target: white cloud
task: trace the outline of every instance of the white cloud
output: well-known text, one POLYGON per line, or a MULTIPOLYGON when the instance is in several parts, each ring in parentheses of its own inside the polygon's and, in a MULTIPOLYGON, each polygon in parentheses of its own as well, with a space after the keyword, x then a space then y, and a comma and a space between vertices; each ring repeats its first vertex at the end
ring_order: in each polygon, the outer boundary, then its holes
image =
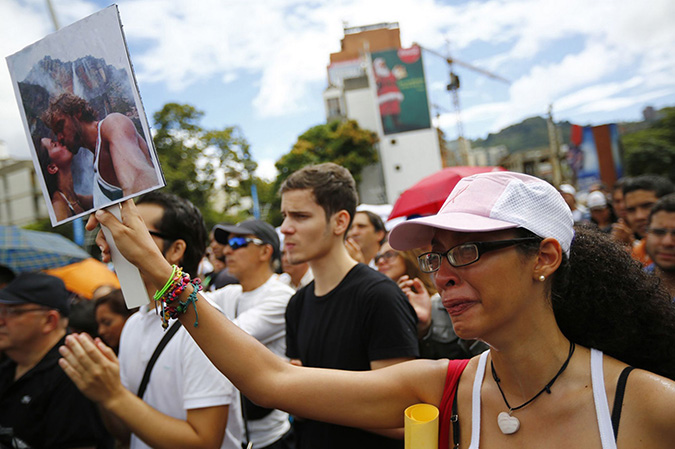
MULTIPOLYGON (((447 42, 460 59, 513 79, 505 101, 496 101, 487 82, 473 90, 460 90, 465 128, 480 132, 495 131, 529 116, 545 113, 550 103, 570 117, 579 114, 591 115, 616 108, 642 107, 645 101, 658 100, 658 93, 675 92, 675 29, 672 25, 675 3, 670 0, 651 0, 647 3, 624 0, 567 0, 494 0, 444 4, 439 0, 319 0, 309 3, 304 0, 257 0, 239 1, 203 0, 119 0, 119 7, 137 76, 142 83, 157 83, 167 92, 178 92, 208 80, 221 80, 224 93, 232 81, 249 80, 256 93, 250 100, 259 118, 272 121, 280 117, 287 119, 307 110, 310 103, 320 102, 330 53, 340 50, 343 20, 352 26, 398 20, 404 46, 416 41, 444 54, 447 42)), ((0 4, 0 48, 5 56, 17 51, 53 30, 44 0, 3 0, 0 4)), ((7 70, 0 67, 0 139, 6 141, 12 153, 27 146, 7 70)), ((63 26, 106 6, 102 1, 52 0, 63 26)), ((441 114, 441 127, 454 127, 453 114, 441 114)), ((446 80, 429 80, 433 89, 443 90, 446 80)), ((281 143, 278 149, 291 146, 281 143)))
POLYGON ((278 172, 275 166, 275 160, 271 159, 263 159, 258 162, 258 167, 256 171, 256 176, 257 176, 268 181, 274 180, 277 176, 278 172))
POLYGON ((608 83, 590 86, 574 92, 561 98, 555 102, 555 107, 557 111, 565 111, 574 108, 587 105, 594 102, 613 96, 628 89, 635 88, 645 81, 640 77, 634 77, 622 83, 608 83))

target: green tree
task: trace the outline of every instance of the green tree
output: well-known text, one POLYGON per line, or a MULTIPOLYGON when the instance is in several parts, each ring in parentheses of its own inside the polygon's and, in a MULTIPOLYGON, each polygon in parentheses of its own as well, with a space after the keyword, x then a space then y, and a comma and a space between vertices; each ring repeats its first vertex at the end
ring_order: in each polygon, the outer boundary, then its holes
POLYGON ((675 182, 675 107, 669 107, 658 111, 661 118, 656 121, 648 128, 624 135, 621 140, 624 148, 624 162, 627 175, 632 176, 648 173, 663 175, 675 182))
POLYGON ((228 212, 241 204, 241 199, 245 196, 249 196, 250 188, 257 165, 251 156, 249 145, 238 128, 233 126, 218 130, 205 129, 199 124, 204 113, 187 104, 168 103, 154 115, 156 133, 153 139, 157 150, 167 184, 168 191, 191 201, 201 210, 209 226, 221 220, 224 215, 223 211, 216 211, 212 202, 217 187, 225 192, 225 203, 224 210, 228 212), (218 171, 224 176, 222 184, 216 181, 218 171))
POLYGON ((307 165, 328 162, 333 162, 347 168, 353 175, 358 184, 362 169, 378 160, 375 145, 378 140, 376 133, 360 128, 357 122, 353 120, 340 121, 336 120, 325 124, 314 126, 301 135, 293 146, 290 152, 280 158, 275 165, 280 174, 277 180, 279 186, 283 180, 295 171, 307 165))
POLYGON ((280 225, 282 218, 280 211, 280 204, 281 200, 277 193, 284 180, 294 172, 308 165, 332 162, 345 167, 352 173, 356 182, 360 182, 362 169, 368 165, 377 162, 378 158, 375 145, 378 141, 377 133, 361 128, 355 120, 336 120, 328 123, 315 126, 304 132, 293 146, 290 152, 282 156, 275 164, 280 176, 272 183, 263 187, 265 201, 269 201, 268 221, 276 226, 280 225))

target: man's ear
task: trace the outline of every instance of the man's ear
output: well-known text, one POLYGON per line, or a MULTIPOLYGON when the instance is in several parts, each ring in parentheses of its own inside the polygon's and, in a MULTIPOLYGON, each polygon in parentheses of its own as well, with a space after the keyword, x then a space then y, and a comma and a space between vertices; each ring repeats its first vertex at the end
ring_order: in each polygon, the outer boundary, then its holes
POLYGON ((49 310, 45 316, 44 322, 42 326, 42 330, 44 334, 48 334, 59 328, 59 324, 62 318, 60 314, 57 310, 49 310))
POLYGON ((546 279, 558 269, 562 261, 562 249, 560 244, 555 238, 546 238, 541 242, 539 252, 537 256, 537 260, 533 272, 533 276, 537 281, 542 274, 546 279))
POLYGON ((386 234, 386 231, 385 230, 381 230, 376 232, 377 240, 378 242, 382 242, 385 238, 386 234))
POLYGON ((58 168, 54 163, 50 163, 47 167, 47 170, 49 174, 53 175, 57 173, 58 172, 58 168))
POLYGON ((261 253, 261 257, 262 257, 264 261, 268 261, 272 259, 274 251, 273 246, 269 244, 260 245, 262 250, 261 253))
POLYGON ((334 233, 337 235, 342 235, 346 234, 349 229, 350 222, 351 217, 349 213, 345 210, 341 210, 335 213, 331 219, 334 225, 334 233))
POLYGON ((180 267, 187 246, 186 242, 182 239, 178 239, 173 241, 169 247, 164 252, 164 256, 169 263, 172 264, 179 265, 180 267))

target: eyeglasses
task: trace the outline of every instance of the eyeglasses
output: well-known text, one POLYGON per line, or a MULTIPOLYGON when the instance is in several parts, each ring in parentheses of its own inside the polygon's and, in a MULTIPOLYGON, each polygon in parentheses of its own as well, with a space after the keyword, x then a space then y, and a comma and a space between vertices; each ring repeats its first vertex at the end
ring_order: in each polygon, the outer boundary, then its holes
POLYGON ((236 250, 248 246, 248 244, 252 243, 256 245, 263 245, 266 243, 261 240, 256 238, 240 237, 232 237, 228 240, 228 244, 232 250, 236 250))
POLYGON ((647 233, 654 235, 654 236, 659 238, 663 238, 667 235, 670 234, 671 238, 675 238, 675 229, 657 228, 648 228, 647 233))
POLYGON ((393 250, 389 250, 384 253, 380 254, 377 254, 374 259, 374 264, 378 264, 380 260, 383 260, 387 262, 391 262, 394 258, 398 256, 398 252, 393 250))
POLYGON ((441 265, 444 256, 453 267, 463 267, 474 263, 479 260, 481 255, 487 252, 512 246, 528 242, 541 240, 537 237, 526 237, 506 240, 479 242, 469 242, 458 245, 450 249, 446 253, 434 252, 428 252, 418 256, 418 263, 421 270, 426 273, 432 273, 438 271, 441 265))
POLYGON ((148 230, 149 234, 156 237, 160 238, 164 240, 176 240, 176 238, 160 232, 151 230, 148 230))
POLYGON ((24 308, 14 307, 0 307, 0 318, 5 319, 22 315, 29 312, 40 311, 47 311, 51 309, 43 307, 24 308))

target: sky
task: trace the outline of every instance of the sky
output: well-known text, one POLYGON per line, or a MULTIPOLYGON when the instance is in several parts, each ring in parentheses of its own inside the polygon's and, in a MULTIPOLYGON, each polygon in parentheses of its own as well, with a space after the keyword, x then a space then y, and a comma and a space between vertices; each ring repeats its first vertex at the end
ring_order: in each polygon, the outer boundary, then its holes
MULTIPOLYGON (((254 160, 259 163, 259 175, 269 179, 275 175, 274 162, 289 151, 299 135, 311 127, 326 122, 322 94, 327 85, 327 68, 330 53, 339 51, 344 28, 384 22, 399 22, 402 46, 416 44, 506 78, 510 83, 499 82, 458 65, 454 69, 460 78, 461 121, 465 138, 482 138, 529 117, 547 114, 550 106, 555 120, 587 125, 640 120, 645 106, 661 107, 675 105, 675 3, 671 0, 594 0, 498 0, 476 1, 400 0, 118 0, 120 16, 143 103, 152 127, 152 115, 168 102, 187 103, 204 112, 201 125, 214 130, 237 125, 250 144, 254 160)), ((54 31, 47 0, 1 0, 0 5, 0 55, 9 56, 54 31)), ((457 115, 446 87, 450 76, 444 59, 427 50, 423 55, 432 118, 450 140, 457 137, 457 115)), ((0 139, 12 157, 30 159, 28 145, 7 66, 0 63, 0 139)), ((106 0, 50 0, 61 28, 110 5, 106 0)))

